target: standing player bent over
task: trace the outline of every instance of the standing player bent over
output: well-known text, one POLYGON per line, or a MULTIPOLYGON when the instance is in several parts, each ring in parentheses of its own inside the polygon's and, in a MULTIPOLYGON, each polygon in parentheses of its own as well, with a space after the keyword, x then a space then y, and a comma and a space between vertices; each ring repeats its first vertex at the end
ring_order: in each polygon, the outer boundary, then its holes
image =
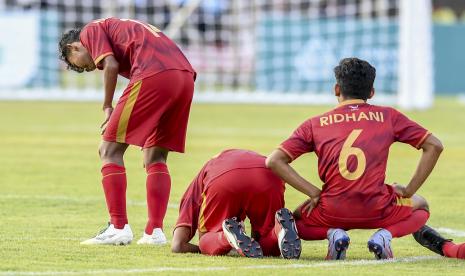
POLYGON ((267 165, 287 183, 310 187, 317 191, 296 210, 297 227, 301 238, 307 240, 319 240, 327 238, 329 242, 327 259, 344 259, 349 243, 349 237, 344 230, 382 228, 372 235, 368 242, 369 249, 377 259, 393 258, 390 242, 393 237, 401 237, 419 230, 426 222, 429 216, 428 205, 423 198, 415 194, 428 177, 435 165, 443 148, 442 143, 425 129, 393 108, 370 105, 366 101, 374 96, 375 69, 368 62, 355 58, 348 58, 342 60, 335 69, 336 81, 335 94, 340 104, 335 108, 321 115, 310 118, 300 125, 286 141, 267 158, 267 165), (395 142, 407 143, 418 149, 422 149, 422 156, 415 172, 407 186, 385 184, 385 178, 389 147, 395 142), (321 192, 301 176, 288 164, 305 153, 314 151, 318 157, 318 169, 320 178, 324 184, 321 192))
POLYGON ((270 170, 265 167, 265 157, 251 151, 241 150, 228 150, 207 162, 189 186, 183 196, 180 207, 178 220, 175 227, 172 243, 172 251, 176 253, 199 252, 209 255, 226 255, 233 247, 240 255, 248 257, 277 256, 281 255, 285 258, 299 258, 301 250, 301 243, 296 231, 294 220, 290 211, 284 208, 284 182, 270 170), (246 236, 242 222, 247 216, 250 220, 253 238, 246 236), (197 229, 199 233, 199 246, 189 243, 195 235, 197 229))
POLYGON ((92 71, 97 68, 103 71, 105 95, 102 109, 105 115, 105 119, 102 125, 103 140, 99 149, 100 157, 102 161, 102 183, 111 220, 108 227, 94 238, 84 241, 83 244, 128 244, 133 240, 133 234, 126 215, 126 177, 123 156, 129 144, 143 147, 144 164, 147 174, 146 186, 147 192, 148 220, 143 236, 137 243, 142 244, 163 244, 167 241, 162 229, 170 192, 171 182, 166 162, 169 151, 184 152, 187 125, 194 86, 195 72, 177 45, 156 28, 148 24, 133 20, 125 19, 109 18, 94 21, 79 29, 70 30, 63 35, 59 44, 62 59, 67 63, 69 68, 78 72, 92 71), (114 109, 112 103, 118 74, 129 79, 129 83, 114 109))

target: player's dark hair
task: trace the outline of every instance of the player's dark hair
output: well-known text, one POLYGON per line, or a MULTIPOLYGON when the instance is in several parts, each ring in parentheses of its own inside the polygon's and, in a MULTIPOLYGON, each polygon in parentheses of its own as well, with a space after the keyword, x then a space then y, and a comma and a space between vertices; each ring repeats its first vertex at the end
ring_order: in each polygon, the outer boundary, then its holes
POLYGON ((60 59, 67 63, 67 69, 70 69, 80 73, 84 72, 84 69, 76 66, 70 63, 67 58, 71 51, 67 45, 72 43, 80 41, 80 35, 81 29, 71 29, 63 34, 59 42, 59 47, 60 59))
POLYGON ((376 69, 372 66, 366 61, 356 58, 343 58, 339 63, 339 65, 334 68, 334 71, 337 83, 340 87, 342 95, 346 98, 367 100, 370 95, 376 75, 376 69))

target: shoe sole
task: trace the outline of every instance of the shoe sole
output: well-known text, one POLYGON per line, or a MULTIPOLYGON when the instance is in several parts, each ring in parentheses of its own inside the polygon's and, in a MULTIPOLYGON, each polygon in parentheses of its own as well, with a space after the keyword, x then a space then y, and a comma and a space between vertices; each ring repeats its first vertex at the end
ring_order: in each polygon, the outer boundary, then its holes
POLYGON ((281 226, 281 230, 278 236, 278 243, 282 257, 286 259, 299 259, 301 252, 301 241, 296 230, 295 220, 294 219, 291 212, 287 208, 282 208, 276 212, 275 218, 276 222, 281 226), (281 231, 285 231, 283 235, 281 235, 281 231))
POLYGON ((224 233, 232 247, 235 248, 238 253, 242 256, 250 258, 259 258, 263 257, 263 253, 261 248, 258 242, 245 235, 241 229, 240 224, 236 220, 232 219, 226 219, 223 223, 222 227, 224 233))
POLYGON ((329 248, 328 253, 326 259, 329 260, 344 260, 346 257, 346 252, 350 244, 350 238, 347 236, 334 241, 334 252, 330 249, 329 248), (335 254, 332 253, 336 252, 335 253, 335 254))
POLYGON ((380 244, 376 243, 373 241, 368 241, 368 248, 370 252, 372 252, 377 260, 388 259, 390 259, 394 257, 389 255, 380 244))
POLYGON ((119 239, 106 242, 97 240, 93 241, 86 241, 79 243, 82 245, 110 245, 121 246, 128 245, 132 242, 132 238, 119 238, 119 239))

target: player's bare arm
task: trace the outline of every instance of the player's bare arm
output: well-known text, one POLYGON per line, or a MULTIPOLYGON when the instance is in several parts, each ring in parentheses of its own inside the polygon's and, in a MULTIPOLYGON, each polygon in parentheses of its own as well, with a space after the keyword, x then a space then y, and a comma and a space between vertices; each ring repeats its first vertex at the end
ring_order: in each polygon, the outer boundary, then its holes
POLYGON ((171 251, 174 253, 200 253, 200 250, 198 246, 190 243, 190 238, 191 232, 190 234, 191 229, 188 227, 179 226, 181 227, 178 227, 174 230, 173 237, 171 245, 171 251))
POLYGON ((433 135, 429 135, 422 145, 421 148, 423 152, 418 165, 414 174, 412 178, 407 186, 396 185, 396 192, 404 197, 412 197, 422 185, 430 174, 436 164, 439 157, 443 150, 443 146, 440 140, 433 135))
POLYGON ((268 156, 266 160, 266 166, 283 179, 287 183, 299 191, 305 194, 311 198, 316 204, 315 200, 317 201, 321 192, 321 190, 302 177, 289 165, 292 161, 290 157, 285 153, 281 150, 277 149, 268 156))
POLYGON ((104 84, 104 93, 105 91, 103 106, 102 108, 105 114, 105 118, 103 124, 102 122, 101 128, 104 130, 113 110, 112 103, 117 82, 118 73, 119 69, 119 62, 115 59, 113 55, 110 55, 105 57, 102 61, 104 84))

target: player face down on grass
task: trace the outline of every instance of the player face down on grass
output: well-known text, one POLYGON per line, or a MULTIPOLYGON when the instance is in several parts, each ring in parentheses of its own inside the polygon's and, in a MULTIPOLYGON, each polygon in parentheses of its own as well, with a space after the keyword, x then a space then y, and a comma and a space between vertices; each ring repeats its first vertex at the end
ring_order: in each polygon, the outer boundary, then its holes
POLYGON ((427 201, 415 194, 428 177, 435 165, 443 148, 441 142, 427 130, 398 111, 393 108, 371 105, 365 102, 375 94, 373 86, 376 70, 368 62, 355 58, 346 58, 341 61, 334 71, 336 79, 335 95, 340 103, 337 107, 323 114, 306 119, 267 159, 267 166, 288 183, 308 195, 310 199, 300 206, 296 212, 298 231, 302 238, 308 240, 329 239, 327 259, 344 259, 350 240, 345 230, 356 229, 380 229, 369 239, 367 246, 377 259, 393 258, 390 242, 393 237, 401 237, 414 232, 424 225, 429 217, 427 201), (385 181, 387 163, 390 146, 396 142, 405 143, 423 151, 415 173, 407 185, 388 185, 385 181), (323 190, 319 189, 299 175, 289 164, 302 155, 314 151, 318 158, 318 171, 323 184, 323 190))
POLYGON ((227 150, 205 164, 205 165, 190 185, 184 195, 181 202, 178 220, 175 227, 172 244, 172 251, 177 253, 198 252, 208 255, 224 255, 234 249, 241 255, 248 257, 275 256, 281 255, 285 258, 296 258, 300 257, 301 245, 291 212, 284 208, 284 184, 282 180, 265 167, 265 157, 253 152, 244 150, 227 150), (250 219, 251 229, 251 238, 245 232, 243 222, 246 217, 250 219), (197 230, 199 234, 199 246, 190 243, 197 230))

